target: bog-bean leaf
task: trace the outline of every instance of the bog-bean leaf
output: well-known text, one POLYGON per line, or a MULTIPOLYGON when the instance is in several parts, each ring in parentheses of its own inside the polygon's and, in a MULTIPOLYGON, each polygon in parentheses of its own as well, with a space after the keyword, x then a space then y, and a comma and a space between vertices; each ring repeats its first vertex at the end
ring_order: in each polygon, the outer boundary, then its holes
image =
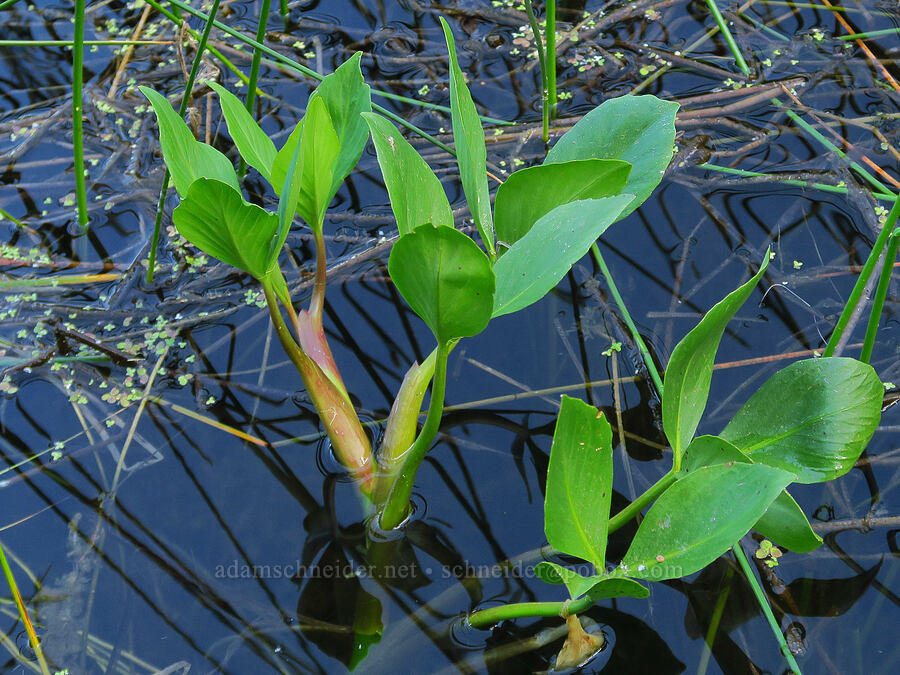
POLYGON ((490 320, 495 284, 494 275, 488 258, 472 239, 451 227, 443 226, 435 227, 429 224, 418 227, 411 233, 403 236, 394 244, 389 260, 389 272, 394 283, 411 308, 429 326, 439 343, 444 344, 456 338, 473 336, 481 332, 490 320))
POLYGON ((440 17, 449 53, 451 114, 455 150, 459 166, 461 180, 468 205, 486 248, 493 255, 495 251, 495 236, 492 218, 486 170, 486 149, 483 129, 464 76, 458 64, 453 35, 445 19, 440 17))
POLYGON ((150 102, 157 117, 160 134, 160 142, 165 161, 179 196, 183 198, 187 195, 190 187, 199 177, 215 179, 239 190, 236 172, 230 160, 213 147, 197 141, 185 122, 162 95, 147 87, 141 85, 140 89, 150 102))
POLYGON ((762 464, 727 463, 698 469, 680 478, 659 496, 642 522, 629 549, 616 572, 622 575, 659 581, 689 575, 711 563, 748 532, 782 490, 795 478, 794 474, 762 464))
POLYGON ((498 252, 503 253, 504 245, 511 246, 525 235, 538 220, 558 206, 577 200, 594 199, 618 195, 622 192, 631 168, 629 163, 618 160, 589 159, 539 165, 516 171, 498 188, 495 199, 494 222, 498 244, 498 252))
POLYGON ((768 251, 759 270, 751 279, 714 306, 703 318, 678 344, 674 349, 666 369, 662 401, 662 416, 664 430, 675 455, 675 467, 680 467, 681 455, 693 437, 705 408, 709 392, 715 355, 727 324, 748 297, 767 267, 769 258, 768 251))
POLYGON ((679 104, 649 96, 628 96, 608 100, 587 114, 557 142, 547 155, 544 164, 585 159, 621 159, 633 165, 623 192, 635 195, 630 204, 624 208, 619 217, 624 218, 646 200, 661 180, 672 157, 675 130, 673 125, 679 104))
POLYGON ((401 235, 405 235, 422 224, 453 226, 453 216, 449 203, 440 181, 418 153, 389 120, 375 113, 363 113, 363 117, 368 124, 376 150, 378 160, 390 198, 391 206, 401 235))
POLYGON ((240 100, 223 86, 213 81, 207 83, 218 94, 222 110, 232 139, 246 163, 256 169, 267 181, 271 181, 271 168, 277 153, 275 145, 257 123, 240 100))
POLYGON ((612 489, 612 432, 608 421, 598 409, 576 398, 563 396, 552 444, 546 487, 544 514, 545 533, 551 546, 566 554, 578 557, 590 562, 599 570, 604 570, 609 513, 612 489))
POLYGON ((753 460, 795 472, 799 483, 811 483, 834 479, 850 470, 867 444, 880 421, 883 386, 871 366, 850 358, 825 358, 799 361, 775 373, 742 407, 720 434, 753 460))
POLYGON ((579 200, 557 207, 539 219, 528 232, 500 257, 494 266, 497 282, 493 315, 499 316, 520 310, 534 303, 548 293, 580 258, 586 253, 590 246, 617 217, 621 210, 631 201, 631 195, 620 195, 613 197, 579 200))

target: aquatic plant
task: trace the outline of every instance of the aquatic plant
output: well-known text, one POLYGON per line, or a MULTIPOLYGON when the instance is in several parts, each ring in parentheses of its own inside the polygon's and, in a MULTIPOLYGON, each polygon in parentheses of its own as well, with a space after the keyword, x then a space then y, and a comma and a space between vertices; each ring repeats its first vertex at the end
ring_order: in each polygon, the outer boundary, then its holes
MULTIPOLYGON (((511 604, 474 612, 468 619, 473 626, 484 627, 505 619, 529 616, 573 616, 603 599, 624 596, 646 598, 650 592, 640 581, 661 581, 690 575, 705 567, 731 548, 742 558, 737 541, 752 528, 781 547, 805 554, 823 542, 786 488, 792 483, 815 483, 835 479, 851 469, 880 423, 883 387, 872 366, 854 359, 829 357, 801 360, 777 372, 753 394, 718 436, 694 436, 707 403, 716 351, 726 326, 765 272, 769 258, 768 253, 756 275, 713 307, 674 349, 665 374, 662 402, 663 428, 673 451, 673 468, 625 509, 610 519, 613 468, 611 427, 601 412, 576 398, 564 397, 552 443, 545 501, 545 534, 556 551, 590 562, 597 572, 589 577, 557 562, 543 561, 536 566, 537 576, 552 584, 565 584, 571 597, 568 602, 511 604), (607 537, 650 506, 622 560, 611 570, 607 568, 607 537)), ((782 651, 796 673, 800 671, 782 639, 782 651)), ((580 624, 569 637, 574 643, 580 641, 580 624)), ((578 654, 587 659, 603 644, 594 644, 591 652, 578 654)))
POLYGON ((159 119, 161 148, 181 202, 172 215, 178 232, 204 252, 252 275, 261 283, 278 337, 302 378, 338 458, 356 479, 362 491, 380 506, 380 526, 392 530, 406 518, 415 472, 435 437, 441 416, 448 353, 460 339, 479 334, 492 318, 523 309, 546 295, 609 226, 638 207, 658 184, 671 153, 676 105, 650 97, 625 97, 603 103, 561 138, 542 165, 517 171, 498 189, 493 212, 489 200, 484 132, 456 58, 450 27, 442 22, 452 63, 450 89, 454 139, 462 186, 484 248, 455 228, 449 202, 437 177, 390 121, 371 110, 368 86, 363 82, 357 54, 324 80, 309 99, 306 113, 279 151, 233 94, 214 82, 230 133, 244 161, 258 171, 280 196, 277 214, 244 201, 233 165, 222 153, 198 141, 160 93, 142 87, 159 119), (401 294, 432 331, 438 345, 425 363, 412 365, 393 406, 377 464, 327 344, 322 323, 326 277, 323 225, 326 209, 344 178, 352 171, 371 133, 400 234, 390 254, 389 273, 401 294), (277 261, 295 212, 311 227, 316 244, 316 278, 308 310, 295 311, 277 261), (432 380, 428 415, 420 432, 415 429, 426 390, 432 380), (282 309, 293 323, 294 337, 282 317, 282 309))

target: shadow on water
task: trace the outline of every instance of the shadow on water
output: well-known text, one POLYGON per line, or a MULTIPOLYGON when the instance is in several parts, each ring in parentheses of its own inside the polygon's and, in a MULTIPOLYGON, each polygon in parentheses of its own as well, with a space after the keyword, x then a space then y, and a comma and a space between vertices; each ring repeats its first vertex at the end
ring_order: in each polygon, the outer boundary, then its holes
MULTIPOLYGON (((152 11, 141 36, 161 42, 137 48, 119 77, 122 48, 102 46, 85 50, 85 123, 90 229, 84 234, 75 225, 71 151, 70 49, 56 46, 0 47, 0 208, 15 219, 1 218, 0 447, 4 460, 2 544, 16 564, 51 662, 74 673, 340 672, 359 659, 354 628, 383 616, 385 632, 356 669, 360 672, 535 672, 549 669, 563 636, 558 619, 526 620, 479 632, 459 619, 470 610, 504 602, 562 598, 532 574, 543 543, 543 491, 554 419, 561 386, 621 419, 627 445, 616 450, 616 511, 664 473, 658 402, 645 383, 645 371, 601 274, 585 258, 547 299, 462 344, 451 356, 447 416, 416 482, 416 512, 404 539, 382 542, 395 566, 383 570, 368 556, 360 502, 321 438, 316 415, 267 323, 260 291, 250 279, 191 250, 169 224, 156 280, 143 280, 162 171, 155 122, 136 86, 142 83, 179 97, 184 80, 177 53, 193 58, 193 45, 152 11), (102 273, 114 276, 91 284, 15 286, 13 280, 102 273), (602 354, 615 341, 623 351, 602 354)), ((897 189, 900 96, 851 40, 826 6, 776 2, 721 3, 755 74, 743 77, 720 38, 703 38, 712 25, 704 2, 642 0, 627 2, 560 1, 561 28, 579 37, 559 43, 560 132, 601 101, 636 90, 681 102, 675 160, 652 200, 604 235, 601 246, 631 313, 660 364, 706 309, 750 275, 769 244, 776 253, 759 289, 725 333, 703 432, 716 432, 754 389, 789 359, 821 349, 878 231, 876 199, 846 162, 797 128, 771 100, 776 96, 824 132, 846 138, 849 157, 885 168, 876 178, 897 189), (711 170, 710 165, 847 188, 844 193, 711 170)), ((488 167, 499 176, 541 160, 539 76, 519 2, 406 2, 294 2, 287 26, 273 11, 266 43, 324 73, 361 49, 364 76, 374 89, 447 106, 447 63, 437 16, 448 16, 479 112, 521 124, 487 127, 488 167)), ((897 549, 897 405, 889 408, 858 470, 834 484, 797 487, 795 496, 826 537, 826 545, 810 555, 789 555, 759 573, 791 645, 811 673, 895 672, 900 656, 895 637, 897 549)), ((383 419, 407 366, 431 352, 431 337, 387 280, 387 259, 395 229, 372 148, 335 198, 325 225, 332 271, 325 327, 354 401, 369 420, 383 419)), ((692 578, 655 585, 650 601, 618 599, 585 613, 611 644, 586 670, 613 672, 782 672, 782 657, 733 561, 724 558, 692 578)), ((314 82, 265 63, 258 115, 268 134, 283 140, 301 113, 314 82)), ((70 39, 70 5, 42 2, 0 9, 0 39, 70 39)), ((143 3, 90 3, 87 39, 127 39, 141 20, 143 3)), ((885 382, 899 382, 897 282, 892 283, 872 363, 885 382)), ((898 29, 900 17, 892 3, 846 2, 845 13, 859 31, 898 29)), ((382 97, 377 102, 447 142, 449 115, 382 97)), ((289 236, 295 298, 311 287, 312 240, 305 229, 289 236)), ((465 205, 451 157, 412 138, 441 179, 455 208, 465 205)), ((212 98, 195 90, 203 131, 222 152, 235 156, 212 98)), ((15 612, 6 604, 3 672, 22 672, 13 644, 29 649, 15 612)), ((228 24, 251 35, 255 30, 257 2, 227 2, 228 24)), ((896 32, 867 42, 894 77, 900 45, 896 32)), ((246 72, 250 56, 215 31, 211 43, 246 72)), ((272 206, 275 197, 252 171, 244 184, 252 200, 272 206)), ((624 554, 630 532, 625 527, 610 540, 610 558, 624 554)))

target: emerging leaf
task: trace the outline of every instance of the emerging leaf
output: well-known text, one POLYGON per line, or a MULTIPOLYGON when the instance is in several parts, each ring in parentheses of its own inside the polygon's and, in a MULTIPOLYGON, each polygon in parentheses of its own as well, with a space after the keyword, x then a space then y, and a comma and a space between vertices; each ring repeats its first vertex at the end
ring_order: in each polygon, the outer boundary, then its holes
POLYGON ((489 260, 473 240, 452 227, 423 225, 398 240, 394 245, 389 260, 389 273, 398 289, 415 313, 422 318, 432 331, 439 343, 445 344, 452 339, 476 335, 484 329, 491 318, 495 281, 489 260))
POLYGON ((160 132, 160 141, 165 161, 179 196, 185 197, 194 181, 200 178, 216 179, 239 191, 239 186, 235 170, 228 158, 214 148, 196 140, 187 125, 162 95, 143 85, 140 89, 151 103, 158 121, 160 132))
POLYGON ((589 577, 585 577, 570 569, 552 562, 543 561, 535 567, 535 576, 548 583, 566 585, 573 600, 587 593, 595 602, 605 599, 621 597, 632 597, 640 599, 649 597, 649 590, 634 580, 621 577, 611 577, 606 574, 599 574, 589 577))
POLYGON ((495 252, 495 235, 491 212, 486 169, 486 150, 483 129, 464 76, 458 64, 453 35, 445 19, 440 17, 449 53, 451 112, 454 142, 463 188, 469 208, 476 223, 485 246, 492 256, 495 252))
POLYGON ((660 495, 648 512, 620 566, 616 571, 621 575, 658 581, 690 575, 711 563, 748 532, 782 490, 795 478, 794 474, 761 464, 732 463, 700 468, 679 479, 660 495))
POLYGON ((824 358, 799 361, 775 373, 746 403, 720 434, 756 462, 760 462, 797 473, 799 483, 812 483, 830 480, 846 473, 853 466, 880 422, 883 386, 871 366, 849 358, 824 358))
POLYGON ((769 256, 767 252, 759 270, 749 281, 717 303, 689 333, 676 345, 666 368, 662 401, 662 414, 664 431, 674 452, 676 468, 680 467, 682 453, 693 437, 705 408, 709 392, 715 356, 720 341, 728 323, 750 294, 767 267, 769 256))
POLYGON ((256 169, 267 181, 271 181, 271 168, 276 156, 276 149, 274 144, 257 123, 238 98, 224 87, 213 81, 208 81, 209 86, 217 92, 229 132, 242 157, 248 164, 256 169))
POLYGON ((316 95, 320 96, 325 104, 340 146, 340 150, 332 168, 333 180, 327 203, 331 201, 344 180, 356 166, 368 140, 368 126, 360 115, 371 112, 371 98, 369 85, 364 82, 360 66, 361 52, 357 52, 323 80, 315 90, 316 95))
POLYGON ((272 170, 272 187, 280 195, 298 143, 300 143, 300 153, 295 170, 294 185, 299 185, 299 191, 292 197, 297 199, 296 211, 315 232, 321 230, 324 214, 334 194, 332 190, 335 164, 340 152, 340 144, 328 111, 321 97, 314 94, 309 101, 305 115, 276 156, 272 170))
POLYGON ((553 289, 574 263, 584 256, 590 247, 630 201, 631 195, 574 201, 557 207, 539 219, 530 230, 497 260, 494 269, 497 279, 497 289, 494 301, 493 316, 499 316, 520 310, 536 302, 553 289))
POLYGON ((552 444, 547 479, 544 513, 546 534, 550 545, 562 552, 589 561, 600 571, 605 570, 605 557, 612 488, 612 433, 609 423, 600 411, 579 399, 563 396, 552 444))
MULTIPOLYGON (((590 159, 540 165, 516 171, 498 188, 495 199, 494 220, 497 239, 507 246, 511 246, 525 235, 538 220, 558 206, 577 200, 594 199, 618 195, 622 192, 631 168, 627 161, 590 159)), ((501 246, 497 251, 502 254, 505 249, 501 246)))
POLYGON ((440 182, 430 168, 416 151, 389 120, 375 113, 363 113, 363 117, 368 124, 376 150, 379 164, 390 198, 391 206, 401 235, 407 234, 421 225, 430 224, 437 226, 453 226, 453 215, 446 195, 440 182))
POLYGON ((674 127, 675 117, 679 104, 647 95, 643 96, 624 96, 608 100, 587 114, 557 142, 547 155, 544 164, 583 159, 619 159, 629 162, 633 167, 623 191, 634 196, 630 204, 624 208, 619 217, 624 218, 645 201, 660 182, 672 157, 675 131, 674 127))

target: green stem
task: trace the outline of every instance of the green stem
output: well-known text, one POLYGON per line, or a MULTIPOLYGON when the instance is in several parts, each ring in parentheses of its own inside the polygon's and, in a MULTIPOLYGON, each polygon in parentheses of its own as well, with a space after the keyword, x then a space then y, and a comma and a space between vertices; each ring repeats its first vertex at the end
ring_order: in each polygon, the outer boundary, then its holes
MULTIPOLYGON (((238 77, 244 84, 248 84, 249 78, 232 62, 226 57, 218 49, 211 45, 207 45, 207 50, 217 58, 224 66, 238 77)), ((175 24, 177 28, 185 24, 178 15, 162 6, 155 0, 146 0, 146 2, 175 24)), ((188 32, 195 40, 199 40, 200 34, 194 29, 188 28, 188 32)))
MULTIPOLYGON (((199 42, 185 88, 185 92, 179 108, 179 116, 183 118, 187 110, 196 77, 208 40, 220 2, 220 0, 214 0, 212 7, 199 42)), ((148 283, 153 281, 156 256, 161 230, 162 218, 166 195, 169 184, 170 172, 166 169, 158 202, 148 262, 147 279, 148 283)))
POLYGON ((750 76, 751 70, 747 64, 730 30, 715 1, 716 0, 707 0, 707 4, 714 19, 722 34, 725 39, 726 43, 733 55, 738 66, 744 74, 750 76))
MULTIPOLYGON (((252 116, 254 116, 254 106, 257 86, 262 55, 262 51, 255 47, 251 64, 251 69, 247 96, 245 105, 248 112, 252 116)), ((257 43, 263 43, 265 37, 267 25, 267 20, 270 12, 271 0, 262 0, 257 28, 256 39, 257 43)), ((238 172, 241 177, 246 173, 246 161, 241 157, 238 172)))
MULTIPOLYGON (((848 188, 796 179, 789 179, 769 174, 758 172, 721 166, 709 163, 697 164, 697 168, 706 169, 739 176, 753 178, 768 178, 773 182, 786 185, 812 188, 817 190, 845 195, 849 193, 848 188)), ((889 193, 872 192, 872 196, 878 200, 893 202, 897 196, 889 193)))
POLYGON ((732 548, 744 575, 752 589, 759 605, 770 626, 773 633, 790 668, 794 671, 795 675, 801 675, 800 669, 785 640, 782 630, 774 616, 768 601, 753 571, 739 542, 736 542, 732 548))
POLYGON ((603 258, 595 242, 591 248, 592 253, 606 280, 609 288, 619 308, 635 342, 644 360, 645 365, 657 389, 659 396, 662 397, 663 387, 663 381, 658 371, 647 347, 643 339, 638 331, 616 286, 610 271, 603 258))
POLYGON ((42 651, 40 643, 36 635, 17 585, 15 578, 9 565, 2 547, 0 545, 0 567, 2 567, 6 580, 18 610, 20 619, 26 630, 31 645, 34 651, 38 661, 42 675, 50 675, 49 668, 42 651))
POLYGON ((531 0, 525 0, 525 6, 537 51, 541 82, 542 112, 542 138, 544 143, 549 142, 549 90, 547 84, 547 64, 543 44, 543 40, 538 23, 533 10, 533 5, 531 0))
POLYGON ((434 378, 432 382, 431 397, 425 422, 419 434, 407 453, 402 467, 397 475, 387 500, 380 515, 380 528, 387 530, 398 528, 408 515, 411 495, 416 473, 435 437, 439 428, 443 409, 449 348, 447 343, 438 343, 434 378))
POLYGON ((641 511, 674 483, 677 478, 674 470, 671 470, 654 484, 627 506, 610 519, 608 525, 608 533, 610 534, 616 531, 638 515, 641 511))
POLYGON ((550 119, 556 119, 557 115, 556 111, 557 103, 556 72, 556 0, 546 0, 545 17, 546 55, 546 82, 548 93, 548 104, 550 119))
POLYGON ((900 198, 897 198, 887 217, 886 221, 860 274, 848 300, 823 352, 823 357, 829 357, 833 355, 860 299, 877 262, 886 245, 900 214, 900 198))
POLYGON ((474 612, 467 618, 468 624, 475 628, 487 628, 507 620, 536 617, 563 617, 563 611, 566 610, 568 614, 580 614, 592 607, 595 603, 588 594, 573 601, 567 602, 536 602, 516 603, 488 608, 474 612))
POLYGON ((785 108, 779 99, 773 97, 771 101, 776 107, 783 108, 786 115, 799 126, 821 144, 829 150, 833 152, 843 159, 861 176, 881 193, 890 193, 890 190, 887 188, 863 167, 856 162, 849 159, 845 153, 804 120, 797 113, 792 110, 785 108))
POLYGON ((890 236, 881 273, 876 291, 864 341, 860 357, 860 361, 867 363, 870 362, 880 319, 892 275, 894 265, 900 245, 900 232, 895 230, 890 236))
POLYGON ((73 125, 74 164, 78 219, 80 226, 86 228, 88 223, 83 144, 83 51, 85 0, 75 0, 73 60, 73 99, 72 103, 73 125))
POLYGON ((280 0, 280 13, 282 17, 287 18, 289 14, 288 0, 280 0))

